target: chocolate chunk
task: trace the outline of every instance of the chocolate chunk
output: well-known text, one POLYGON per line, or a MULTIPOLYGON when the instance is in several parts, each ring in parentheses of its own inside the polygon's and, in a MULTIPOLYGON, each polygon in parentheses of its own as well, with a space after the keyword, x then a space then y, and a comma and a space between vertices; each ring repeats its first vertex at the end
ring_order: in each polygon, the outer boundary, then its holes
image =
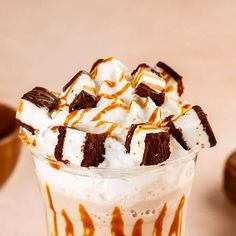
POLYGON ((73 84, 76 79, 82 75, 89 75, 88 72, 87 72, 83 70, 81 71, 80 71, 75 75, 74 76, 68 83, 64 86, 62 91, 64 92, 73 84))
POLYGON ((127 153, 130 153, 130 146, 134 132, 137 127, 139 124, 132 124, 130 128, 126 137, 125 146, 127 153))
POLYGON ((134 71, 130 74, 133 76, 137 73, 139 69, 145 69, 145 70, 153 73, 160 77, 160 73, 153 68, 148 65, 144 63, 143 63, 139 65, 138 66, 135 70, 132 70, 134 71))
POLYGON ((20 120, 16 119, 17 124, 23 128, 24 128, 34 135, 36 130, 31 126, 26 124, 26 123, 21 122, 20 120))
POLYGON ((95 134, 87 133, 86 135, 86 139, 84 147, 84 156, 82 161, 81 164, 82 167, 88 167, 93 166, 97 167, 98 165, 104 161, 104 157, 105 151, 104 143, 106 138, 106 135, 104 134, 95 134))
POLYGON ((165 94, 163 93, 159 93, 154 90, 150 88, 146 85, 144 83, 140 83, 136 89, 135 92, 136 94, 142 97, 147 97, 149 96, 157 106, 161 106, 164 102, 165 98, 165 94))
POLYGON ((88 93, 83 90, 74 98, 74 99, 72 103, 70 104, 69 108, 69 112, 75 111, 76 110, 90 108, 95 107, 98 101, 98 98, 88 93))
POLYGON ((98 60, 94 62, 90 70, 90 73, 101 63, 105 60, 103 59, 98 59, 98 60))
POLYGON ((62 160, 63 156, 63 151, 65 139, 67 130, 66 131, 66 127, 62 126, 59 126, 58 129, 59 134, 58 135, 58 141, 56 147, 55 145, 54 155, 57 161, 63 162, 65 164, 69 164, 69 161, 67 160, 62 160))
POLYGON ((225 165, 224 176, 224 189, 227 196, 231 201, 232 203, 236 204, 236 150, 235 152, 231 154, 227 160, 225 165))
POLYGON ((171 120, 170 118, 167 124, 168 128, 169 126, 169 131, 179 144, 186 150, 190 150, 190 149, 187 144, 185 140, 184 139, 182 131, 180 128, 176 128, 174 124, 171 120))
POLYGON ((209 140, 210 146, 211 147, 215 146, 217 142, 214 134, 210 125, 208 121, 207 116, 204 112, 200 106, 195 105, 195 106, 192 107, 193 109, 196 113, 198 117, 201 121, 201 123, 203 127, 204 130, 208 136, 209 140))
POLYGON ((143 159, 140 165, 155 165, 161 163, 165 161, 169 158, 170 154, 170 150, 169 146, 170 142, 170 137, 169 133, 165 132, 160 132, 158 133, 150 133, 146 135, 145 140, 145 148, 143 156, 143 159))
POLYGON ((23 99, 27 100, 34 104, 38 107, 46 108, 50 111, 51 111, 58 105, 59 99, 54 94, 50 92, 46 89, 41 87, 35 87, 34 89, 23 95, 22 99, 23 99))
POLYGON ((163 62, 158 62, 156 65, 156 66, 161 68, 162 69, 168 74, 176 80, 178 84, 178 88, 177 88, 179 96, 181 96, 184 90, 184 88, 182 80, 182 76, 180 75, 170 67, 166 64, 163 62))

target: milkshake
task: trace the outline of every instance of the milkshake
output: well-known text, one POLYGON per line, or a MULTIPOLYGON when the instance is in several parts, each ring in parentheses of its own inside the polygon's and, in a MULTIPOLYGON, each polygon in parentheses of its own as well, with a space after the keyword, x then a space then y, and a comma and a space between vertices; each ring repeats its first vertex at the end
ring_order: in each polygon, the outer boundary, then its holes
POLYGON ((20 138, 31 150, 45 206, 48 228, 48 235, 64 235, 105 236, 109 235, 118 236, 127 235, 184 236, 184 229, 187 203, 192 183, 197 155, 204 147, 212 147, 217 143, 206 115, 199 105, 192 105, 181 99, 184 87, 181 76, 165 63, 159 61, 153 68, 146 64, 141 64, 131 73, 122 63, 112 57, 96 61, 89 72, 79 71, 64 87, 60 93, 51 92, 44 88, 37 87, 22 96, 17 113, 17 120, 21 127, 20 138))

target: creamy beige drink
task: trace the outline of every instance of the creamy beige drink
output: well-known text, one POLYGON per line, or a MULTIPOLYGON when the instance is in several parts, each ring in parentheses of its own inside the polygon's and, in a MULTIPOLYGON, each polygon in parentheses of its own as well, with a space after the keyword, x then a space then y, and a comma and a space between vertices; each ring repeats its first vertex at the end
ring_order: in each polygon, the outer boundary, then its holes
POLYGON ((216 141, 205 114, 199 106, 193 106, 181 99, 183 88, 182 77, 164 63, 160 62, 153 68, 145 64, 140 64, 131 74, 123 64, 112 58, 98 60, 92 67, 90 73, 81 70, 67 83, 60 94, 38 87, 23 95, 18 109, 17 118, 21 127, 20 137, 30 148, 33 154, 37 174, 47 213, 48 235, 65 235, 104 236, 109 235, 120 236, 125 235, 184 236, 184 231, 186 208, 194 173, 196 157, 202 148, 215 146, 216 141))

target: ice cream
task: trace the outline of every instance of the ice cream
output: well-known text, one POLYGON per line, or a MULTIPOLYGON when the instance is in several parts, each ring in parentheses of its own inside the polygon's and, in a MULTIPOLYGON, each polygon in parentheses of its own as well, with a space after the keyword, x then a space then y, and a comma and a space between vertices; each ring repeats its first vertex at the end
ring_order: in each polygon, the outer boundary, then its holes
POLYGON ((49 235, 63 235, 65 229, 66 235, 104 236, 108 235, 119 236, 129 235, 136 236, 146 235, 165 236, 183 236, 183 231, 186 205, 194 174, 195 158, 201 149, 214 146, 216 140, 206 116, 200 106, 190 104, 181 98, 184 88, 181 76, 163 62, 158 62, 153 68, 143 63, 131 72, 120 62, 113 58, 97 60, 92 67, 90 72, 80 71, 70 80, 66 84, 60 93, 50 91, 44 88, 37 87, 22 96, 17 113, 17 120, 21 127, 20 137, 33 153, 37 173, 44 198, 46 202, 49 235))
POLYGON ((60 94, 37 87, 22 96, 17 114, 17 118, 22 127, 20 136, 27 137, 27 144, 34 154, 49 158, 53 158, 64 163, 87 167, 94 166, 114 168, 125 168, 127 163, 129 167, 158 164, 170 158, 174 159, 189 155, 192 152, 196 153, 205 147, 211 147, 215 145, 216 141, 205 114, 199 106, 193 106, 181 99, 183 88, 182 77, 161 61, 153 68, 145 64, 140 64, 132 73, 120 62, 113 58, 98 60, 93 66, 90 73, 81 70, 65 85, 60 94), (115 159, 112 151, 113 146, 120 155, 115 159), (152 149, 156 145, 156 150, 152 149))

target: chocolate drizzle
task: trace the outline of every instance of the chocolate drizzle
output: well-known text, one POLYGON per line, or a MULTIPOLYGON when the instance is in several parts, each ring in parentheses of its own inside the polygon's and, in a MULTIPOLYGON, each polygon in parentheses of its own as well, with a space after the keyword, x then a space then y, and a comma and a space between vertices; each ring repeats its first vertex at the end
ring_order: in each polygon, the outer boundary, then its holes
POLYGON ((36 130, 31 126, 26 124, 27 123, 24 123, 18 119, 16 119, 17 124, 23 128, 24 128, 34 135, 36 130))
POLYGON ((69 112, 75 111, 76 110, 90 108, 95 107, 98 101, 97 97, 94 96, 88 93, 83 90, 74 98, 74 99, 72 103, 70 104, 69 108, 69 112))
POLYGON ((165 132, 160 132, 158 133, 150 133, 146 135, 145 142, 145 148, 143 156, 143 159, 140 165, 155 165, 161 163, 165 161, 169 158, 170 154, 170 150, 169 146, 170 142, 170 137, 169 133, 165 132))
POLYGON ((96 167, 105 160, 103 156, 105 153, 105 149, 104 144, 106 137, 106 135, 104 134, 95 134, 87 133, 86 135, 86 139, 84 147, 84 156, 82 161, 81 164, 82 167, 88 167, 92 166, 96 167))
POLYGON ((73 84, 76 79, 82 75, 89 75, 88 72, 84 71, 86 70, 81 70, 83 71, 79 71, 75 76, 74 74, 73 78, 64 86, 62 91, 64 92, 73 84))
POLYGON ((159 93, 154 90, 150 88, 146 85, 144 83, 140 83, 136 89, 135 92, 136 94, 142 97, 150 97, 157 106, 161 106, 164 102, 165 98, 165 94, 163 93, 159 93))
POLYGON ((132 71, 131 76, 133 76, 141 69, 145 69, 143 70, 149 71, 157 75, 158 76, 160 76, 160 73, 153 68, 146 64, 147 63, 141 63, 143 64, 139 64, 135 70, 133 70, 133 73, 132 71))
POLYGON ((98 59, 98 60, 94 62, 90 70, 90 73, 101 63, 105 60, 103 59, 98 59))
POLYGON ((62 126, 59 126, 58 131, 59 132, 58 137, 58 141, 56 146, 55 147, 54 155, 57 161, 63 162, 65 164, 69 164, 69 161, 67 160, 62 160, 63 156, 64 140, 65 142, 66 132, 66 127, 62 126))
POLYGON ((58 105, 59 99, 53 93, 48 91, 47 89, 40 87, 35 87, 34 89, 30 91, 23 95, 22 99, 29 101, 37 106, 37 107, 42 108, 46 108, 50 111, 51 111, 58 105))
POLYGON ((130 153, 130 146, 134 132, 137 127, 139 124, 132 124, 130 128, 126 137, 125 146, 127 153, 130 153))
POLYGON ((184 88, 182 80, 182 76, 180 75, 174 70, 166 64, 165 63, 160 61, 160 62, 157 63, 156 66, 161 68, 162 69, 168 74, 175 79, 178 84, 178 94, 181 96, 184 90, 184 88))
POLYGON ((182 131, 180 128, 176 128, 174 124, 169 117, 167 125, 169 127, 169 131, 179 144, 186 150, 190 150, 190 149, 187 144, 185 140, 184 139, 182 131))
POLYGON ((207 116, 204 112, 200 106, 196 105, 192 107, 194 111, 195 111, 197 115, 200 120, 204 130, 208 136, 209 140, 210 146, 211 147, 215 146, 217 142, 214 134, 210 125, 208 121, 207 116))

